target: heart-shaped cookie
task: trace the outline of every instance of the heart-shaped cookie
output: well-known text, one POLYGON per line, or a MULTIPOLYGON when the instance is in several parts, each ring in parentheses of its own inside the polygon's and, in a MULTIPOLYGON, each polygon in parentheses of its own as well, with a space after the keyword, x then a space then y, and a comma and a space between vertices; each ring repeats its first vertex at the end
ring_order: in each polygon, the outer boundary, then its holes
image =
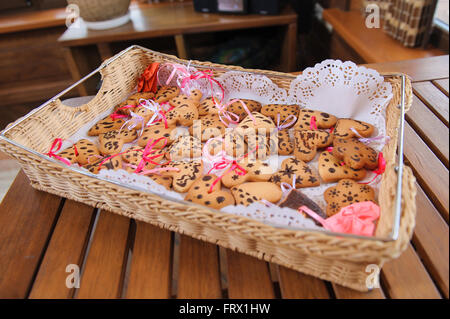
POLYGON ((188 190, 197 179, 201 177, 203 169, 202 161, 174 161, 166 166, 177 169, 172 171, 162 172, 161 175, 166 176, 170 176, 173 178, 172 185, 173 190, 182 193, 187 192, 188 190))
POLYGON ((243 183, 247 182, 268 181, 271 177, 274 171, 268 164, 257 160, 256 161, 250 160, 247 158, 238 163, 239 166, 247 172, 243 176, 238 173, 243 171, 239 170, 233 170, 229 172, 222 177, 222 184, 228 188, 230 188, 243 183))
POLYGON ((233 187, 231 191, 234 197, 237 205, 247 206, 251 204, 262 200, 266 200, 272 203, 276 203, 280 200, 282 196, 282 192, 279 186, 273 183, 267 182, 249 182, 233 187))
POLYGON ((346 139, 355 137, 369 137, 373 134, 374 130, 374 126, 368 123, 351 119, 339 119, 336 124, 333 133, 336 138, 342 138, 346 139), (354 132, 356 131, 360 135, 359 136, 354 132))
POLYGON ((323 181, 328 182, 334 182, 338 181, 342 179, 351 179, 359 181, 365 178, 366 174, 366 169, 361 169, 357 170, 350 167, 341 162, 340 160, 327 151, 325 151, 320 154, 319 159, 319 174, 323 181))
POLYGON ((333 138, 332 134, 327 131, 319 130, 294 130, 294 156, 302 161, 307 162, 313 160, 317 153, 318 149, 331 145, 333 138))
POLYGON ((376 169, 378 165, 377 156, 377 152, 372 148, 366 145, 355 138, 347 139, 336 138, 333 142, 333 149, 332 154, 337 158, 344 161, 344 163, 354 169, 360 169, 365 168, 371 170, 376 169))
POLYGON ((337 121, 336 117, 328 113, 307 109, 300 109, 299 114, 297 122, 294 126, 295 130, 308 130, 312 129, 311 124, 313 116, 315 119, 316 128, 321 129, 327 129, 333 127, 337 121))
POLYGON ((221 182, 216 175, 208 174, 198 179, 193 183, 188 192, 184 200, 207 206, 216 209, 220 209, 223 207, 230 205, 234 205, 235 201, 232 195, 229 191, 221 189, 221 182), (211 184, 217 181, 214 185, 211 190, 211 184))

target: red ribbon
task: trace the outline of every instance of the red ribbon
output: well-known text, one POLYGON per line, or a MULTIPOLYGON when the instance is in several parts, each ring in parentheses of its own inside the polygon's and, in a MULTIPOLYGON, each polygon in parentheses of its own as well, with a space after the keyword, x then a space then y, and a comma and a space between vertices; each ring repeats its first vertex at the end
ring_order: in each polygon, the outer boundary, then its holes
POLYGON ((386 167, 386 162, 385 160, 382 152, 380 152, 378 156, 378 168, 372 172, 376 174, 369 182, 359 184, 370 184, 374 182, 378 176, 382 175, 385 171, 386 167))
POLYGON ((60 138, 56 138, 53 142, 48 153, 46 153, 47 156, 52 157, 56 159, 61 161, 70 166, 71 164, 72 163, 68 160, 60 156, 56 155, 55 151, 56 152, 57 152, 61 149, 63 140, 60 138))
POLYGON ((317 130, 316 117, 314 116, 312 116, 310 122, 310 129, 313 130, 317 130))
POLYGON ((121 114, 118 113, 118 111, 124 109, 134 108, 137 106, 133 105, 128 105, 121 107, 116 110, 115 112, 110 115, 110 117, 114 122, 116 119, 123 118, 127 118, 128 116, 121 114))
POLYGON ((146 163, 150 163, 155 165, 159 165, 159 163, 154 162, 153 159, 160 157, 165 155, 165 153, 157 154, 152 156, 148 156, 154 154, 157 150, 152 148, 160 141, 164 139, 164 143, 163 147, 165 147, 166 146, 168 141, 166 137, 162 137, 155 140, 151 139, 150 139, 145 148, 143 151, 142 159, 138 165, 135 171, 135 173, 137 173, 141 172, 146 164, 146 163))
MULTIPOLYGON (((215 185, 227 174, 231 171, 235 171, 235 173, 241 176, 243 176, 248 173, 247 172, 244 168, 237 163, 234 159, 231 163, 232 164, 226 171, 213 182, 208 191, 208 193, 211 193, 215 185)), ((230 164, 230 162, 229 162, 225 160, 224 161, 213 164, 215 165, 209 170, 208 175, 211 171, 224 169, 226 167, 230 164)))

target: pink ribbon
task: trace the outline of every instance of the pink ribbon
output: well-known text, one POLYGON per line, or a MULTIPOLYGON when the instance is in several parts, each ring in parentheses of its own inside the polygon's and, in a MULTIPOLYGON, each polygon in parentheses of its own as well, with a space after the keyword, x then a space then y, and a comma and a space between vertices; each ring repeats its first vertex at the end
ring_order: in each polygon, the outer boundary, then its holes
POLYGON ((280 125, 281 115, 279 112, 277 115, 277 130, 282 130, 291 126, 297 121, 297 117, 295 115, 291 114, 287 117, 284 120, 280 125), (293 119, 291 121, 287 121, 291 118, 293 119))
POLYGON ((314 116, 312 116, 310 122, 310 129, 313 130, 317 130, 316 117, 314 116))
MULTIPOLYGON (((72 163, 68 160, 62 157, 57 155, 55 152, 57 152, 61 149, 63 140, 60 138, 56 138, 53 142, 48 153, 45 154, 51 158, 52 157, 60 161, 61 161, 70 166, 71 164, 72 163)), ((77 153, 76 149, 75 152, 77 153)))
POLYGON ((146 164, 146 163, 150 163, 155 165, 159 165, 159 163, 154 162, 153 159, 163 156, 164 156, 164 153, 157 154, 152 156, 148 156, 154 154, 157 150, 152 148, 160 141, 164 139, 164 143, 163 148, 167 143, 167 139, 166 137, 162 137, 157 139, 156 140, 150 139, 147 144, 143 151, 142 159, 138 165, 135 171, 135 173, 137 173, 141 172, 146 164))
MULTIPOLYGON (((136 174, 140 175, 159 174, 162 172, 172 171, 176 171, 179 172, 180 170, 179 168, 171 167, 158 167, 160 168, 155 168, 148 170, 143 170, 140 172, 136 174)), ((137 168, 137 166, 132 164, 126 163, 124 165, 132 168, 136 170, 137 168)))
POLYGON ((137 106, 133 105, 127 105, 122 107, 121 107, 116 110, 115 112, 110 115, 110 117, 114 122, 117 119, 122 118, 126 118, 129 116, 117 113, 119 110, 131 108, 135 108, 137 106))
POLYGON ((188 75, 190 76, 185 76, 181 81, 181 86, 180 84, 181 89, 184 89, 187 84, 191 81, 197 81, 203 78, 208 80, 207 81, 209 82, 211 89, 211 95, 213 99, 214 102, 217 103, 215 98, 214 89, 214 83, 218 86, 220 90, 221 96, 219 103, 222 104, 225 96, 225 91, 222 85, 217 80, 213 78, 213 71, 211 70, 206 70, 204 71, 198 71, 193 74, 188 75))
POLYGON ((351 204, 343 208, 336 214, 326 219, 324 219, 304 205, 299 208, 299 212, 304 212, 323 225, 325 229, 335 232, 359 235, 364 236, 372 236, 375 229, 375 221, 380 217, 380 207, 372 202, 368 201, 351 204))
POLYGON ((368 144, 370 144, 374 142, 378 142, 378 141, 384 145, 390 141, 390 137, 388 136, 380 135, 375 137, 369 138, 365 138, 360 135, 355 128, 354 129, 353 127, 349 129, 357 136, 359 141, 367 145, 368 144))
POLYGON ((386 166, 386 162, 385 160, 382 152, 381 151, 378 155, 378 168, 372 172, 376 174, 369 182, 363 183, 359 183, 368 185, 372 183, 381 175, 385 172, 386 166))
POLYGON ((219 113, 219 118, 226 127, 230 127, 229 126, 230 123, 235 124, 239 123, 239 116, 233 112, 227 111, 228 106, 236 102, 240 102, 246 112, 253 122, 256 125, 256 121, 253 115, 243 101, 239 99, 235 99, 225 104, 218 103, 214 100, 216 106, 219 110, 218 115, 219 113), (222 118, 226 118, 228 120, 228 124, 226 121, 222 118))
POLYGON ((191 74, 189 71, 189 64, 187 67, 181 64, 175 63, 165 63, 161 65, 160 64, 157 75, 157 79, 159 86, 168 86, 176 74, 178 73, 177 78, 176 77, 178 86, 179 84, 179 79, 183 77, 187 77, 191 74), (160 71, 166 68, 172 68, 172 71, 167 79, 165 83, 161 83, 160 76, 160 71))
POLYGON ((292 190, 295 190, 296 188, 296 174, 294 174, 293 177, 292 181, 292 185, 285 182, 282 182, 280 185, 282 192, 285 195, 292 190))

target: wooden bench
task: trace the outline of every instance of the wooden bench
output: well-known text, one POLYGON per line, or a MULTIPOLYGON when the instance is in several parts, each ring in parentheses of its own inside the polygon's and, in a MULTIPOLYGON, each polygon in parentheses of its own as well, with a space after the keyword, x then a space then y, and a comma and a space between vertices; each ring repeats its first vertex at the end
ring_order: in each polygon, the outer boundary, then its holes
POLYGON ((391 37, 380 28, 367 28, 365 25, 365 19, 360 11, 343 11, 339 9, 334 8, 323 10, 323 19, 333 27, 333 35, 331 41, 331 57, 337 59, 351 60, 357 63, 377 63, 408 60, 436 56, 445 54, 443 52, 434 48, 425 49, 404 47, 402 44, 391 37))

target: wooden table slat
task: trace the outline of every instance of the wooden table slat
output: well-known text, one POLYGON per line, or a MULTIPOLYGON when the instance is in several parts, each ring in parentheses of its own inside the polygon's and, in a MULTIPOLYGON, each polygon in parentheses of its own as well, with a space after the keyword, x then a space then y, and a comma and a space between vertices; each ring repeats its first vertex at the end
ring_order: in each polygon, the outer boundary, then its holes
POLYGON ((430 82, 425 82, 413 83, 413 89, 415 93, 445 124, 447 126, 449 126, 449 102, 448 97, 435 86, 430 82))
POLYGON ((279 267, 279 274, 281 294, 282 298, 287 299, 327 299, 331 297, 329 293, 325 282, 317 278, 280 266, 279 267))
POLYGON ((380 288, 373 289, 372 291, 368 292, 362 292, 338 285, 339 284, 332 283, 333 289, 337 299, 383 299, 386 297, 385 296, 382 289, 380 288))
POLYGON ((129 232, 130 219, 107 211, 101 211, 99 216, 94 235, 84 268, 82 271, 80 287, 76 293, 76 298, 84 299, 89 298, 98 298, 102 299, 117 298, 121 297, 122 291, 122 283, 127 254, 128 230, 129 232))
POLYGON ((440 120, 432 112, 417 96, 413 96, 413 104, 410 110, 406 114, 406 118, 408 122, 412 127, 420 136, 445 165, 448 167, 449 163, 449 144, 447 139, 441 137, 448 135, 448 127, 440 120))
POLYGON ((381 274, 381 281, 385 292, 390 298, 413 299, 426 299, 430 298, 435 299, 441 297, 431 278, 411 245, 410 244, 403 254, 398 258, 385 264, 382 269, 381 274))
POLYGON ((447 79, 440 79, 432 81, 433 84, 439 88, 442 92, 448 96, 449 96, 449 78, 445 78, 447 79))
POLYGON ((50 298, 54 299, 63 298, 72 298, 75 289, 66 286, 66 278, 74 271, 66 272, 66 267, 70 264, 77 265, 81 270, 81 265, 90 234, 90 227, 93 221, 94 212, 94 208, 71 200, 66 200, 45 254, 32 288, 29 298, 50 298))
POLYGON ((136 225, 136 231, 132 255, 132 259, 130 271, 130 276, 127 288, 126 297, 142 299, 143 298, 155 299, 160 298, 170 298, 172 258, 172 245, 173 241, 171 232, 137 220, 136 225))
POLYGON ((61 199, 57 196, 35 190, 31 187, 30 182, 23 171, 21 170, 0 205, 0 224, 2 228, 0 235, 0 298, 26 298, 38 266, 57 217, 61 199))
POLYGON ((220 283, 220 277, 218 251, 217 246, 212 244, 195 239, 182 235, 180 239, 180 246, 178 278, 178 287, 177 298, 222 298, 222 293, 220 283))
POLYGON ((273 286, 268 265, 266 262, 231 250, 227 250, 228 287, 228 294, 230 299, 254 299, 270 299, 275 297, 273 286))
POLYGON ((432 152, 411 127, 408 123, 405 126, 405 145, 404 152, 406 160, 408 161, 413 168, 415 175, 419 182, 435 205, 436 205, 443 216, 448 222, 449 208, 449 194, 448 190, 449 186, 449 175, 448 170, 432 152))
POLYGON ((417 184, 417 195, 416 199, 417 209, 416 225, 413 238, 413 242, 417 252, 431 275, 445 297, 449 298, 449 229, 447 224, 419 186, 417 184))

